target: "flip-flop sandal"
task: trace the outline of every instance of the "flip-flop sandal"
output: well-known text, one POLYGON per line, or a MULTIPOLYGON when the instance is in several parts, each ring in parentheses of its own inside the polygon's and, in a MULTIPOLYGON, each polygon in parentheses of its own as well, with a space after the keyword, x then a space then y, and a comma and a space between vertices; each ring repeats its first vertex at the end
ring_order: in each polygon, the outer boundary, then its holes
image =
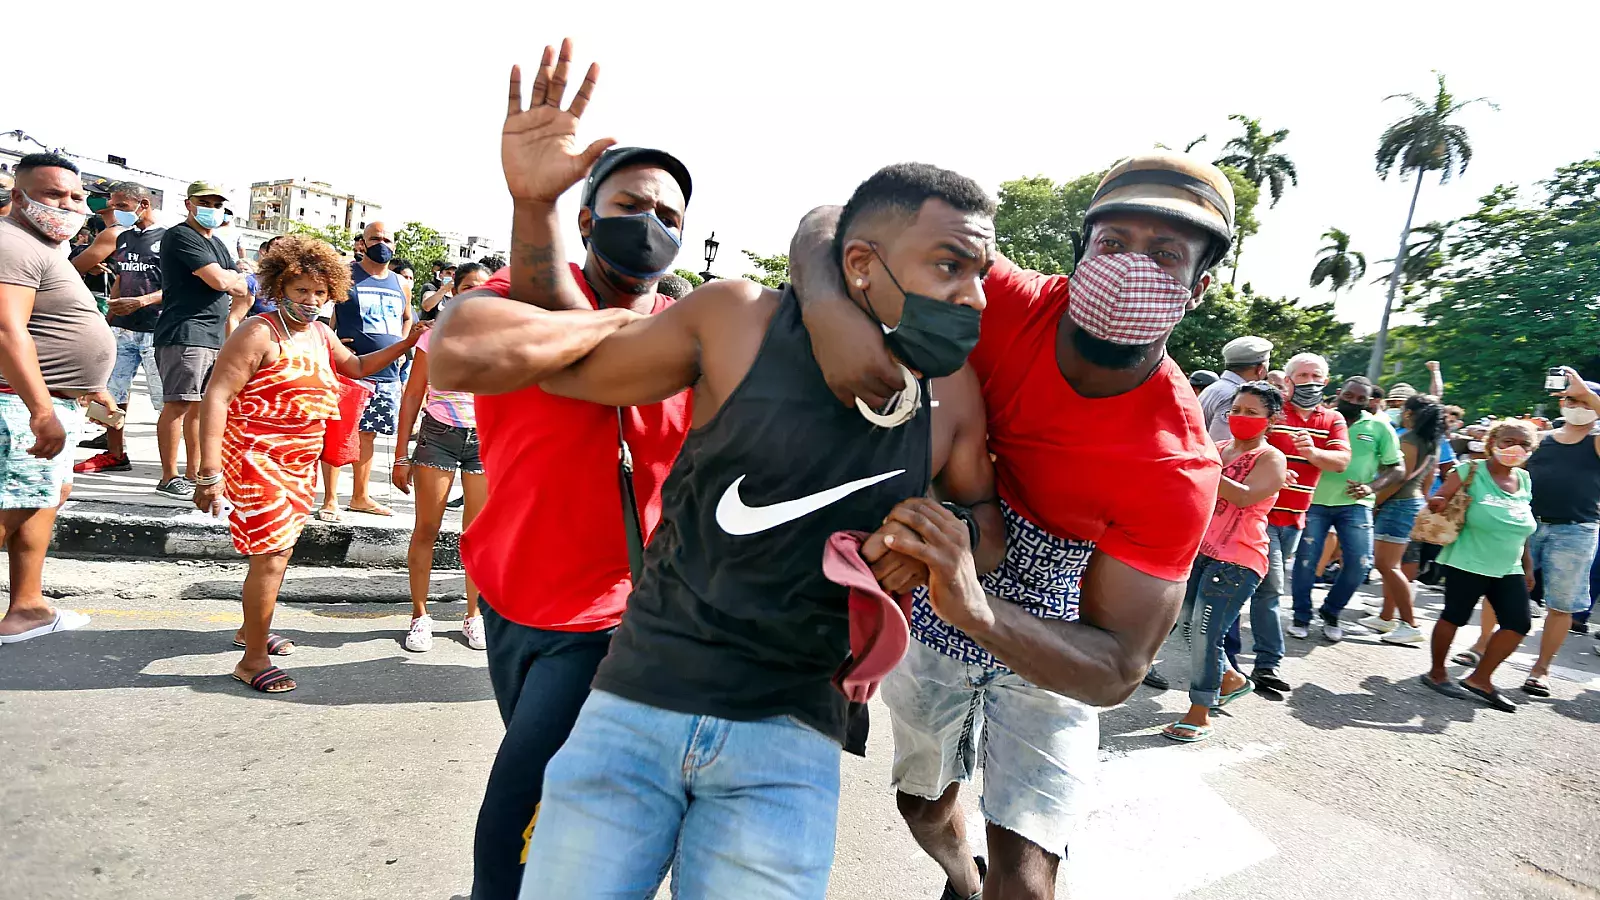
MULTIPOLYGON (((269 655, 284 656, 291 655, 295 649, 295 645, 292 641, 272 632, 267 639, 267 646, 269 655)), ((248 645, 243 641, 236 639, 232 642, 236 648, 245 649, 248 645)))
POLYGON ((57 609, 56 614, 50 622, 14 635, 0 636, 0 644, 18 643, 49 634, 74 630, 84 627, 91 621, 88 615, 69 609, 57 609))
POLYGON ((321 509, 316 513, 316 518, 322 522, 332 524, 339 524, 343 522, 343 518, 338 510, 321 509))
POLYGON ((1451 659, 1452 662, 1463 666, 1476 667, 1481 661, 1481 657, 1474 650, 1466 650, 1454 655, 1451 659))
POLYGON ((1536 676, 1530 676, 1524 683, 1521 689, 1526 693, 1532 696, 1544 698, 1550 697, 1551 693, 1547 683, 1543 678, 1536 676))
POLYGON ((1467 695, 1457 687, 1455 683, 1448 680, 1442 683, 1434 681, 1425 673, 1417 677, 1423 685, 1440 694, 1453 699, 1464 700, 1469 699, 1467 695))
POLYGON ((1204 741, 1211 736, 1212 730, 1211 726, 1198 726, 1178 721, 1162 730, 1162 735, 1174 741, 1185 743, 1194 743, 1204 741))
POLYGON ((1501 694, 1498 690, 1484 691, 1475 687, 1464 680, 1458 682, 1460 687, 1471 694, 1490 707, 1504 712, 1513 713, 1517 711, 1517 705, 1501 694))
POLYGON ((232 677, 259 692, 271 694, 285 693, 293 690, 298 686, 285 671, 275 666, 270 666, 247 681, 235 672, 232 677))
POLYGON ((1255 690, 1255 685, 1250 679, 1246 678, 1244 684, 1239 688, 1234 691, 1221 695, 1218 701, 1212 708, 1220 709, 1241 698, 1251 693, 1255 690))
POLYGON ((391 517, 395 515, 393 510, 381 504, 375 504, 371 507, 360 508, 352 506, 346 506, 349 511, 371 515, 385 517, 391 517))

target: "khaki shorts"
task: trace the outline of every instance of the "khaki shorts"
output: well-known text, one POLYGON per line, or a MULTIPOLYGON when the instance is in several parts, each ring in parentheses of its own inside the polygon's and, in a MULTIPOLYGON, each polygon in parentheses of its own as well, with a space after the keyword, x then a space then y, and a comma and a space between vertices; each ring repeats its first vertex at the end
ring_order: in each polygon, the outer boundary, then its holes
POLYGON ((163 390, 163 401, 168 402, 197 402, 203 399, 204 392, 219 353, 218 349, 180 345, 167 345, 154 347, 156 364, 163 390))

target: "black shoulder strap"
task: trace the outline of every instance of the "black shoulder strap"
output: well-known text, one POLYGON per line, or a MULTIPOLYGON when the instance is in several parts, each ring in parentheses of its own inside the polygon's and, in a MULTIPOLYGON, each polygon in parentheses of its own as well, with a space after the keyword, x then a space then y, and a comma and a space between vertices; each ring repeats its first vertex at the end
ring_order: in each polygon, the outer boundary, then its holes
MULTIPOLYGON (((644 542, 633 480, 634 466, 630 448, 626 440, 624 411, 623 407, 616 407, 617 431, 619 449, 618 464, 619 489, 631 577, 636 587, 642 571, 644 542)), ((605 303, 600 294, 588 281, 585 274, 585 281, 597 304, 603 307, 605 303)))

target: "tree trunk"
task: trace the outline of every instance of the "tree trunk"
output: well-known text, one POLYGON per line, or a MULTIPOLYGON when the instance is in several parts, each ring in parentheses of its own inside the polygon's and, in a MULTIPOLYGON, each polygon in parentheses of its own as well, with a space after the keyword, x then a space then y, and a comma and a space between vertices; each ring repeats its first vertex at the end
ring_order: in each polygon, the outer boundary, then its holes
POLYGON ((1383 313, 1368 367, 1367 376, 1375 385, 1379 383, 1386 347, 1390 316, 1401 279, 1409 238, 1422 180, 1425 172, 1419 167, 1415 172, 1416 183, 1404 227, 1401 233, 1399 247, 1389 282, 1383 313))
POLYGON ((1229 284, 1231 288, 1236 284, 1237 275, 1244 237, 1241 231, 1236 238, 1234 248, 1234 259, 1229 284))

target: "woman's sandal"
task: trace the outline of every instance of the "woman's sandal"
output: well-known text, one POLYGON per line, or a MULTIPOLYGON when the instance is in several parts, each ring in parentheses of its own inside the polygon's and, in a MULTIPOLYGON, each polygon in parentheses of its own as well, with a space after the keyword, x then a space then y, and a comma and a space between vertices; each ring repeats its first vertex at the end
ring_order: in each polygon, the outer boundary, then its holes
POLYGON ((298 686, 285 671, 275 666, 270 666, 249 680, 240 677, 236 671, 231 677, 259 692, 271 694, 285 693, 293 690, 298 686))
MULTIPOLYGON (((269 655, 284 656, 291 655, 294 651, 295 645, 292 641, 277 634, 269 634, 267 638, 267 646, 269 655)), ((245 649, 247 646, 245 642, 235 638, 233 644, 236 648, 245 649)))
POLYGON ((339 524, 343 522, 343 518, 339 510, 335 509, 324 509, 317 510, 316 517, 319 521, 330 524, 339 524))
POLYGON ((1521 689, 1526 693, 1534 697, 1547 698, 1552 696, 1547 682, 1544 678, 1537 676, 1529 676, 1525 681, 1521 689))
POLYGON ((1228 705, 1234 701, 1243 697, 1251 693, 1255 690, 1255 685, 1249 678, 1245 678, 1243 685, 1239 688, 1233 691, 1223 694, 1219 697, 1218 701, 1212 708, 1219 709, 1228 705))
POLYGON ((1211 726, 1199 726, 1179 721, 1168 726, 1162 730, 1163 736, 1175 741, 1185 743, 1192 743, 1204 741, 1211 736, 1212 730, 1211 726))
POLYGON ((1504 696, 1497 690, 1485 691, 1475 687, 1463 679, 1457 683, 1465 690, 1490 707, 1504 712, 1513 713, 1517 711, 1517 705, 1504 696))
POLYGON ((1475 650, 1465 650, 1456 654, 1451 658, 1451 662, 1461 665, 1475 668, 1482 661, 1480 656, 1475 650))

